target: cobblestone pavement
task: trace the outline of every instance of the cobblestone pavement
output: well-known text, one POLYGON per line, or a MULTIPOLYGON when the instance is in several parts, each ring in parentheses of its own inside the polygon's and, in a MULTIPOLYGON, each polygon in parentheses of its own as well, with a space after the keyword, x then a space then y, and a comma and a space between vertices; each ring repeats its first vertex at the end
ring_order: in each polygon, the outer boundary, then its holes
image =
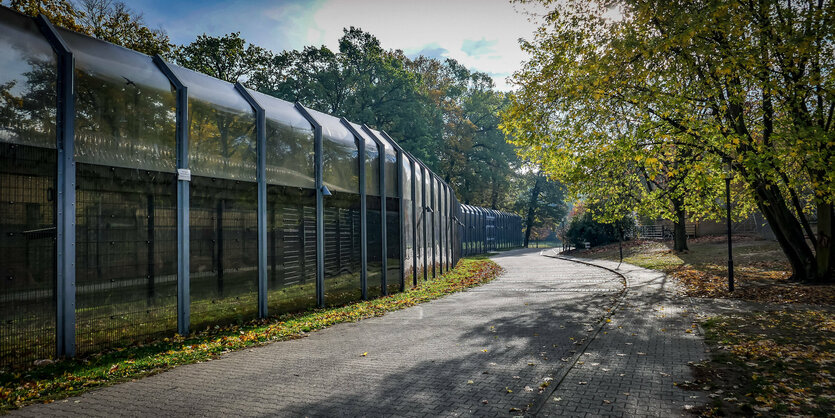
POLYGON ((662 273, 627 264, 597 260, 583 260, 617 271, 627 279, 628 289, 623 299, 564 379, 538 411, 540 416, 672 416, 687 415, 686 410, 707 402, 703 392, 683 390, 675 386, 679 383, 694 379, 688 364, 707 357, 706 348, 694 322, 696 316, 686 297, 679 296, 677 286, 662 273))
POLYGON ((493 257, 507 272, 489 284, 422 305, 351 324, 342 324, 313 333, 309 337, 227 354, 214 361, 180 367, 155 376, 102 389, 50 404, 34 405, 12 413, 23 416, 227 416, 504 416, 526 414, 555 415, 680 415, 684 404, 698 401, 672 384, 688 377, 687 361, 696 361, 703 355, 701 341, 689 329, 687 314, 667 293, 668 283, 644 270, 624 270, 630 284, 625 296, 622 276, 601 268, 543 256, 539 250, 513 250, 493 257), (615 305, 620 304, 608 323, 604 319, 615 305))

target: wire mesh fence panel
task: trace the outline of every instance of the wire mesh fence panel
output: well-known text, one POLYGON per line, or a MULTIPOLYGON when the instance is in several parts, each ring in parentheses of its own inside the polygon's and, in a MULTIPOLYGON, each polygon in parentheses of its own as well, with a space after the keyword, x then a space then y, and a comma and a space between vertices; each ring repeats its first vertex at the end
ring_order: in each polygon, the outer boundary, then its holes
POLYGON ((361 259, 359 234, 360 230, 360 200, 358 195, 336 192, 326 199, 325 220, 325 304, 330 305, 336 305, 361 299, 361 277, 360 273, 361 259))
POLYGON ((52 49, 31 19, 5 8, 0 8, 0 115, 0 362, 0 368, 30 364, 33 360, 54 357, 56 344, 55 339, 56 313, 55 293, 56 279, 56 176, 57 158, 56 143, 57 59, 52 49))
POLYGON ((0 367, 26 364, 38 359, 54 357, 55 352, 55 326, 56 317, 55 294, 55 180, 56 150, 5 143, 0 143, 0 229, 0 281, 0 359, 0 367))
POLYGON ((400 198, 386 197, 386 242, 387 248, 386 252, 387 256, 387 286, 389 295, 396 292, 401 288, 401 266, 400 262, 401 252, 401 235, 400 212, 400 198))
POLYGON ((177 288, 176 187, 174 174, 78 163, 77 167, 76 240, 76 343, 79 353, 94 352, 106 347, 143 341, 165 334, 174 334, 177 326, 177 288))
POLYGON ((382 236, 381 207, 381 198, 378 196, 367 196, 366 216, 367 224, 366 230, 367 242, 367 293, 369 298, 380 296, 383 292, 382 287, 382 236))
POLYGON ((255 183, 200 177, 193 177, 191 182, 190 215, 190 276, 191 322, 195 330, 222 323, 239 323, 256 318, 257 310, 257 234, 256 201, 257 191, 255 183))
POLYGON ((309 224, 315 222, 315 218, 310 220, 311 215, 315 215, 315 191, 308 189, 269 185, 267 189, 268 193, 267 225, 268 233, 267 281, 268 287, 268 308, 271 315, 307 309, 315 305, 315 275, 308 274, 311 269, 315 272, 315 229, 312 236, 307 231, 309 224))

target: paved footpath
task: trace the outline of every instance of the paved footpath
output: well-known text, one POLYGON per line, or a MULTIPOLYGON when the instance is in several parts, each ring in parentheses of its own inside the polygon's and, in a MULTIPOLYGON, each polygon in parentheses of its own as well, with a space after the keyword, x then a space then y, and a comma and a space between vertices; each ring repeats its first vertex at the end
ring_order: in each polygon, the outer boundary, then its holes
POLYGON ((404 416, 498 416, 521 415, 564 416, 676 416, 685 414, 685 405, 700 403, 697 393, 677 389, 672 382, 691 379, 687 363, 705 357, 703 346, 691 324, 685 300, 674 298, 671 285, 658 273, 624 265, 620 275, 602 268, 546 256, 550 252, 535 250, 513 250, 493 257, 507 272, 489 284, 422 305, 351 324, 342 324, 313 333, 309 337, 231 353, 209 362, 184 366, 147 378, 102 389, 50 404, 34 405, 12 413, 23 416, 404 416))

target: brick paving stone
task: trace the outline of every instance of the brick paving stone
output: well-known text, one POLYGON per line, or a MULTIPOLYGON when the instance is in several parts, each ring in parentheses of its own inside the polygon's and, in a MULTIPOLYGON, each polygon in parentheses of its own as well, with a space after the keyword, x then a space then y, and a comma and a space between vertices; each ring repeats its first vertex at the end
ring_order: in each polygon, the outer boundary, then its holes
POLYGON ((706 400, 701 392, 683 390, 676 387, 677 383, 694 379, 688 363, 700 361, 707 356, 706 347, 694 324, 696 318, 688 298, 682 296, 676 284, 662 273, 627 264, 598 260, 581 260, 614 270, 627 277, 628 289, 621 303, 588 346, 581 361, 570 370, 562 384, 558 386, 537 412, 542 416, 568 416, 577 413, 589 413, 594 416, 689 416, 686 406, 702 405, 706 400), (571 408, 581 399, 580 408, 571 408), (589 382, 585 385, 579 385, 574 382, 589 382))
POLYGON ((685 333, 691 322, 685 307, 671 292, 671 284, 660 275, 630 266, 620 269, 630 282, 626 294, 622 277, 602 268, 554 258, 538 250, 512 250, 492 257, 506 270, 501 277, 488 284, 415 307, 350 324, 340 324, 299 339, 226 354, 213 361, 178 367, 165 373, 95 391, 50 404, 33 405, 12 413, 21 416, 380 416, 503 416, 540 413, 545 416, 652 416, 681 414, 684 403, 696 403, 691 394, 673 387, 672 382, 688 378, 687 361, 697 361, 705 350, 696 333, 685 333), (622 301, 609 323, 602 322, 607 311, 622 301), (566 376, 559 386, 555 380, 541 392, 540 384, 566 376))

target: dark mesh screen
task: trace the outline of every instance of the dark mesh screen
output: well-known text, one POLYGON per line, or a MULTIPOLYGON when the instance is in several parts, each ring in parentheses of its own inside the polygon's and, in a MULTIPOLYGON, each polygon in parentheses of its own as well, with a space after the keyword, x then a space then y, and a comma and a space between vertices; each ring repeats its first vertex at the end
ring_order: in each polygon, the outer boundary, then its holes
POLYGON ((256 217, 257 187, 255 183, 239 181, 199 177, 193 177, 191 182, 190 219, 190 272, 191 317, 192 329, 196 330, 219 323, 241 322, 255 318, 257 314, 257 221, 256 217))
POLYGON ((336 305, 361 299, 361 283, 360 270, 361 266, 360 217, 360 199, 359 195, 348 193, 335 192, 330 196, 325 197, 324 219, 325 275, 325 304, 330 305, 336 305))
POLYGON ((0 236, 0 311, 0 366, 25 364, 37 359, 55 357, 55 265, 56 261, 55 238, 55 182, 57 152, 53 150, 5 143, 0 143, 0 236))
POLYGON ((367 238, 367 293, 369 298, 373 298, 382 295, 382 243, 381 200, 379 196, 367 196, 367 214, 366 218, 367 224, 366 230, 367 238))
POLYGON ((400 263, 401 243, 400 207, 400 199, 396 198, 386 197, 386 217, 387 261, 387 286, 389 294, 397 292, 400 290, 403 279, 401 273, 402 271, 400 263))
POLYGON ((80 353, 95 351, 105 347, 145 340, 161 334, 177 332, 177 281, 176 182, 174 174, 132 169, 108 167, 77 163, 76 262, 77 303, 76 308, 77 348, 80 353))
POLYGON ((269 185, 267 189, 268 193, 268 207, 267 211, 268 229, 268 307, 271 315, 307 309, 314 306, 316 301, 315 282, 316 261, 315 252, 315 191, 301 188, 269 185))

